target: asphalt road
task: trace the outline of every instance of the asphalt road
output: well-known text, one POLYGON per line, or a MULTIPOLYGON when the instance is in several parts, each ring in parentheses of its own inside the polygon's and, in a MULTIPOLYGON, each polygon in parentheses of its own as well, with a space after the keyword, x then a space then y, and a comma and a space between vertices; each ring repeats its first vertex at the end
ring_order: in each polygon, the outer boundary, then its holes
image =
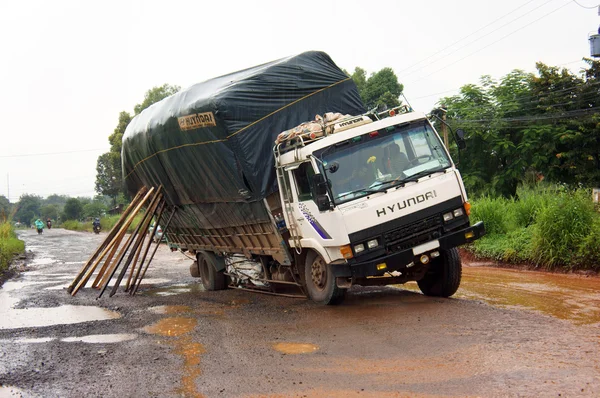
POLYGON ((161 247, 138 294, 132 297, 122 292, 99 299, 96 289, 84 288, 73 298, 64 290, 104 236, 53 229, 39 236, 32 230, 18 232, 34 255, 20 275, 4 284, 0 292, 0 397, 301 397, 562 396, 600 396, 600 279, 495 269, 465 264, 463 283, 455 299, 428 298, 415 291, 415 284, 397 288, 355 288, 341 307, 324 307, 305 300, 270 296, 236 290, 205 292, 198 280, 188 276, 189 258, 161 247))

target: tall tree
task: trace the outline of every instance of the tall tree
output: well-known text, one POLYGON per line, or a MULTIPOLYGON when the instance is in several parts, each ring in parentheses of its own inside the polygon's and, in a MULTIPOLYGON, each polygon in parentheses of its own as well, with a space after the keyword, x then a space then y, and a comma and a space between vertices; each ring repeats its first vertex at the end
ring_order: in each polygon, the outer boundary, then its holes
POLYGON ((389 108, 397 106, 401 104, 399 97, 403 91, 403 85, 399 83, 397 77, 392 69, 388 67, 384 68, 377 72, 371 74, 367 79, 367 74, 365 70, 357 66, 351 76, 357 87, 360 95, 367 108, 370 109, 383 104, 389 108))
POLYGON ((444 98, 439 102, 446 106, 450 123, 466 130, 468 150, 461 154, 461 168, 467 188, 473 193, 487 193, 508 197, 515 196, 517 187, 529 175, 542 176, 550 181, 573 185, 598 186, 600 182, 600 144, 597 138, 600 134, 598 75, 600 68, 597 61, 588 61, 590 67, 578 77, 564 68, 551 67, 538 62, 536 74, 515 70, 496 82, 488 76, 483 77, 479 85, 470 84, 462 87, 458 95, 444 98))
MULTIPOLYGON (((119 115, 117 126, 109 137, 109 142, 111 146, 109 151, 99 156, 97 163, 97 173, 95 185, 95 189, 98 194, 109 196, 113 198, 114 205, 119 194, 127 195, 124 190, 123 181, 121 159, 122 139, 127 126, 131 122, 132 118, 131 114, 123 110, 119 115)), ((162 86, 154 87, 146 92, 144 99, 141 104, 134 105, 135 116, 151 105, 179 91, 181 87, 164 84, 162 86)))
POLYGON ((40 210, 42 203, 42 199, 40 196, 28 194, 22 194, 17 205, 17 210, 15 214, 14 218, 18 221, 25 224, 29 224, 34 218, 40 216, 40 210))
POLYGON ((0 223, 7 220, 9 218, 11 211, 11 205, 9 201, 5 196, 1 195, 0 196, 0 223))
POLYGON ((63 220, 78 220, 82 217, 83 207, 80 201, 76 198, 70 198, 65 205, 63 211, 63 220))

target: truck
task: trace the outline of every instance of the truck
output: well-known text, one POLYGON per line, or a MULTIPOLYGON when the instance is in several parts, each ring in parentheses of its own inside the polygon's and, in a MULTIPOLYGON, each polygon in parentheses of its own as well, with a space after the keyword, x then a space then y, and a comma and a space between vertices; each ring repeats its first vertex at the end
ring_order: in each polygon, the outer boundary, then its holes
POLYGON ((457 248, 486 234, 483 222, 470 223, 470 206, 459 171, 428 117, 405 106, 383 111, 365 109, 354 83, 325 53, 311 51, 199 83, 148 108, 133 119, 124 133, 122 155, 124 179, 131 193, 143 186, 162 186, 168 207, 173 210, 172 222, 163 231, 172 250, 188 251, 196 259, 190 268, 191 275, 200 277, 205 290, 236 288, 290 296, 302 296, 323 304, 339 304, 352 286, 394 285, 415 281, 426 296, 450 297, 459 289, 462 263, 457 248))

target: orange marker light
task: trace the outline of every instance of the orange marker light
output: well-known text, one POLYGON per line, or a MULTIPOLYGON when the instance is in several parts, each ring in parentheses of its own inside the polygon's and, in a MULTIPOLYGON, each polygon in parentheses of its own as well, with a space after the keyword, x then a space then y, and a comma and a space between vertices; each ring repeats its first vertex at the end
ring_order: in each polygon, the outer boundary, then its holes
POLYGON ((468 215, 466 216, 470 215, 471 205, 469 202, 465 202, 464 205, 465 213, 468 215))
POLYGON ((349 259, 353 258, 353 255, 352 250, 350 245, 348 245, 340 247, 340 252, 344 259, 349 259))

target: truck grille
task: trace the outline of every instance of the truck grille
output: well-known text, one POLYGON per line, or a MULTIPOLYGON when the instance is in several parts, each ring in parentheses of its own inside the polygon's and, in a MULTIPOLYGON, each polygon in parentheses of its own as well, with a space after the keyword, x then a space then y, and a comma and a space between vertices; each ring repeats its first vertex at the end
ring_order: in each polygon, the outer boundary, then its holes
POLYGON ((439 214, 438 214, 401 227, 387 232, 383 234, 386 250, 389 252, 395 252, 407 249, 414 246, 441 237, 442 220, 439 214))

